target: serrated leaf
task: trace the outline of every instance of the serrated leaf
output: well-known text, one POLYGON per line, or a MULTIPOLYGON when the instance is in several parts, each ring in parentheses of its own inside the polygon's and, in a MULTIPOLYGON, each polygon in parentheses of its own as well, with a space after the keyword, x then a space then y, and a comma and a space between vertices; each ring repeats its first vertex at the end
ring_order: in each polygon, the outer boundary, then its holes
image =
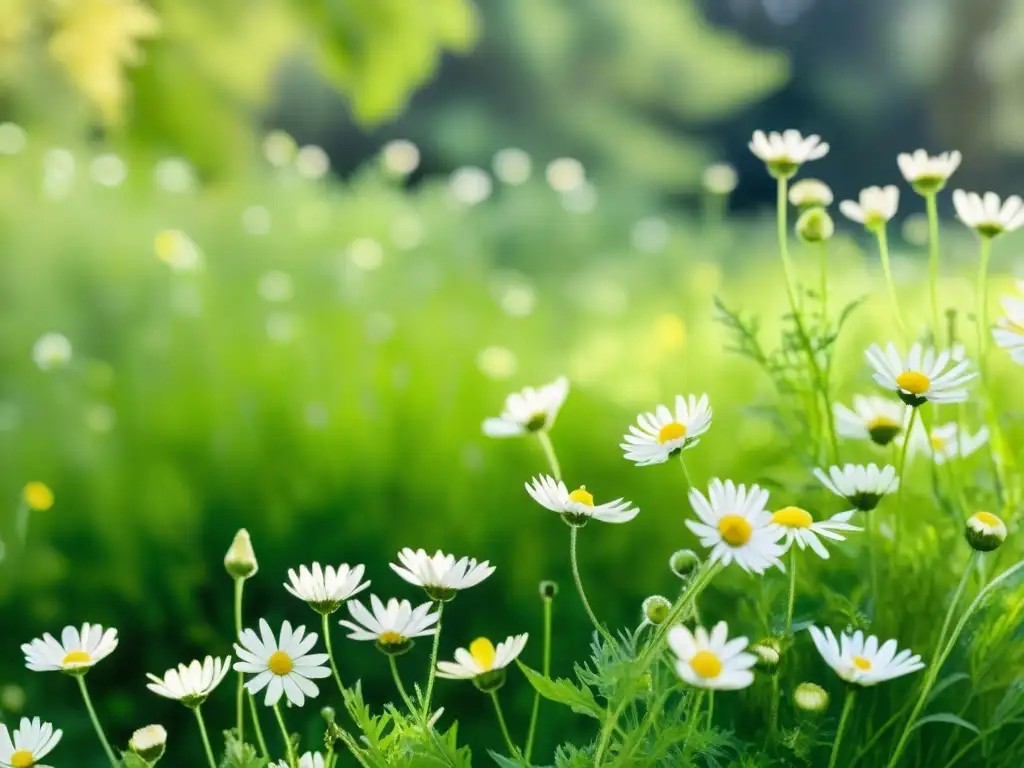
POLYGON ((960 726, 973 732, 980 735, 980 729, 973 724, 951 713, 940 713, 923 717, 914 723, 913 730, 929 723, 945 723, 960 726))
POLYGON ((524 762, 520 762, 503 756, 491 750, 487 750, 489 755, 500 768, 524 768, 524 766, 529 768, 529 764, 524 762))
POLYGON ((568 679, 562 678, 554 680, 546 677, 523 664, 518 663, 527 679, 537 692, 546 699, 569 706, 574 712, 600 719, 604 716, 604 710, 597 702, 589 688, 581 688, 568 679))

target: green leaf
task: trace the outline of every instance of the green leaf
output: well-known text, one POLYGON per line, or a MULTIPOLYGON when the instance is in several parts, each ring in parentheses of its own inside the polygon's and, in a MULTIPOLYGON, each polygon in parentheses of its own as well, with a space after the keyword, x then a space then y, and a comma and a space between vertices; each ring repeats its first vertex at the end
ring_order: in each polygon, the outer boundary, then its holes
POLYGON ((121 761, 123 768, 150 768, 149 763, 134 752, 124 752, 122 755, 122 761, 121 761))
POLYGON ((600 719, 604 716, 604 710, 597 702, 589 688, 580 688, 571 681, 564 678, 553 680, 542 675, 519 662, 519 665, 527 679, 537 692, 546 699, 560 703, 570 707, 574 712, 600 719))
POLYGON ((941 713, 923 717, 914 723, 913 730, 926 724, 933 723, 945 723, 960 726, 980 735, 980 729, 973 724, 951 713, 941 713))
POLYGON ((962 672, 958 672, 950 675, 944 678, 934 686, 928 697, 928 701, 931 701, 938 697, 938 695, 949 687, 963 680, 970 680, 970 676, 962 672))
POLYGON ((519 762, 503 756, 491 750, 487 750, 490 756, 500 768, 523 768, 524 765, 528 767, 528 763, 523 762, 519 762))

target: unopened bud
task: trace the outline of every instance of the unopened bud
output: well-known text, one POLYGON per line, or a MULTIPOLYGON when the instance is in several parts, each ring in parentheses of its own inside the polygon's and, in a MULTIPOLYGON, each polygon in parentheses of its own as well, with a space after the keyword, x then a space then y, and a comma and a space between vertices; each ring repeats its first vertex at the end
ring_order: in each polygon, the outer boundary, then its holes
POLYGON ((804 211, 796 221, 796 231, 801 240, 808 243, 820 243, 828 240, 834 235, 835 227, 833 220, 824 208, 814 207, 804 211))
POLYGON ((968 519, 965 528, 965 535, 968 542, 976 551, 987 552, 995 550, 1004 542, 1007 535, 1007 528, 1003 521, 996 515, 986 512, 977 512, 968 519))
POLYGON ((256 574, 258 570, 258 565, 248 532, 243 528, 238 531, 224 559, 224 564, 229 575, 236 579, 247 579, 256 574))
POLYGON ((829 696, 826 690, 817 684, 806 682, 798 685, 794 692, 793 699, 796 706, 800 709, 807 712, 819 713, 824 711, 828 708, 829 702, 829 696))
POLYGON ((336 719, 336 712, 333 707, 325 706, 320 711, 321 717, 329 724, 333 724, 336 719))
POLYGON ((800 209, 815 207, 826 207, 832 204, 834 198, 831 189, 823 181, 808 178, 800 180, 794 183, 789 191, 789 202, 800 209))
POLYGON ((161 759, 165 750, 167 734, 163 726, 159 725, 150 725, 134 731, 129 743, 130 749, 140 757, 150 763, 154 763, 161 759))
POLYGON ((693 550, 685 549, 677 551, 670 556, 669 561, 670 570, 680 579, 687 579, 701 564, 701 559, 693 550))
POLYGON ((671 610, 672 605, 668 599, 659 595, 655 595, 647 598, 643 601, 642 608, 643 617, 646 622, 653 625, 660 625, 666 621, 671 610))
POLYGON ((756 656, 758 660, 756 664, 757 668, 770 673, 774 673, 778 667, 781 656, 781 647, 779 641, 774 638, 767 638, 756 643, 750 647, 750 651, 756 656))
POLYGON ((544 580, 540 582, 539 588, 540 596, 543 601, 551 601, 557 596, 558 590, 558 586, 556 582, 549 580, 544 580))

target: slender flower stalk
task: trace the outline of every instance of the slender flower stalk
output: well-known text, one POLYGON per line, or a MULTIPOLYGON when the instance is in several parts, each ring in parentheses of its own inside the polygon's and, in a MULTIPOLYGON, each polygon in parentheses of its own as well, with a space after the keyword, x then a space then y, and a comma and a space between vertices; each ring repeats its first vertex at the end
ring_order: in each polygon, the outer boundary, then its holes
POLYGON ((679 455, 680 466, 681 466, 687 486, 687 494, 689 491, 693 486, 692 480, 686 464, 684 454, 681 452, 679 455))
POLYGON ((897 503, 894 538, 894 552, 898 551, 900 542, 900 535, 902 527, 903 508, 902 504, 905 484, 904 478, 907 461, 908 448, 911 441, 911 437, 917 416, 917 408, 909 406, 910 414, 901 451, 898 470, 899 484, 897 503))
POLYGON ((886 228, 882 226, 874 230, 876 235, 882 264, 893 314, 902 337, 906 338, 906 327, 903 320, 891 267, 887 236, 886 228))
POLYGON ((828 768, 834 768, 837 761, 843 736, 848 725, 849 718, 852 712, 855 699, 855 687, 851 684, 848 688, 846 698, 835 737, 829 761, 828 768))
POLYGON ((791 544, 790 551, 790 576, 785 631, 787 638, 792 637, 792 620, 794 611, 796 588, 797 558, 797 546, 791 544))
POLYGON ((98 717, 92 703, 86 686, 84 674, 78 674, 76 677, 85 705, 96 734, 100 741, 105 753, 113 768, 117 768, 120 764, 113 751, 101 725, 98 717))
POLYGON ((978 337, 978 366, 984 383, 986 369, 985 358, 989 336, 988 303, 988 268, 992 246, 992 238, 984 235, 980 237, 979 256, 979 267, 976 290, 977 306, 977 314, 976 318, 978 337))
POLYGON ((217 764, 214 755, 210 742, 200 706, 196 706, 193 711, 195 715, 202 739, 205 751, 209 764, 210 768, 217 768, 217 764))
POLYGON ((322 614, 322 621, 323 635, 331 669, 340 693, 344 698, 345 689, 342 683, 335 660, 332 647, 330 623, 328 614, 322 614))
POLYGON ((437 619, 432 648, 428 678, 424 699, 423 718, 424 722, 429 721, 431 700, 437 665, 439 648, 439 643, 442 630, 442 626, 444 602, 437 602, 437 619))
POLYGON ((393 678, 399 693, 410 712, 414 714, 416 709, 411 699, 408 695, 402 680, 398 669, 396 656, 392 654, 387 654, 393 678))
MULTIPOLYGON (((554 595, 553 590, 551 595, 542 594, 543 616, 543 653, 542 670, 545 678, 550 678, 552 629, 552 619, 554 595)), ((539 692, 535 692, 533 705, 525 750, 525 758, 528 764, 531 758, 539 712, 540 701, 541 697, 539 692)), ((543 590, 545 585, 541 585, 543 590)))
MULTIPOLYGON (((244 743, 244 697, 245 693, 244 682, 244 673, 238 672, 237 677, 236 708, 237 714, 237 728, 239 741, 244 743)), ((242 630, 242 612, 243 594, 245 578, 235 578, 234 603, 235 635, 239 636, 242 630)), ((269 757, 264 750, 263 757, 269 757)))
POLYGON ((611 636, 605 628, 601 625, 592 609, 586 596, 580 575, 578 566, 577 549, 577 543, 579 526, 571 526, 570 531, 570 553, 571 567, 575 583, 584 608, 593 625, 600 634, 610 643, 614 642, 611 636))
POLYGON ((556 481, 562 481, 562 476, 560 466, 553 444, 548 434, 544 431, 539 431, 537 435, 550 467, 552 474, 556 481))
POLYGON ((496 690, 491 690, 490 695, 493 702, 498 721, 507 746, 509 750, 510 755, 516 756, 519 751, 512 740, 505 720, 499 698, 496 690))
POLYGON ((932 311, 933 331, 933 342, 935 346, 941 346, 941 315, 938 294, 938 278, 940 254, 939 243, 939 222, 936 192, 925 195, 926 206, 929 226, 929 266, 930 298, 932 311))
POLYGON ((273 705, 273 710, 281 731, 282 737, 284 741, 286 756, 286 760, 290 768, 296 768, 297 761, 292 744, 290 735, 284 721, 280 708, 279 701, 273 705))

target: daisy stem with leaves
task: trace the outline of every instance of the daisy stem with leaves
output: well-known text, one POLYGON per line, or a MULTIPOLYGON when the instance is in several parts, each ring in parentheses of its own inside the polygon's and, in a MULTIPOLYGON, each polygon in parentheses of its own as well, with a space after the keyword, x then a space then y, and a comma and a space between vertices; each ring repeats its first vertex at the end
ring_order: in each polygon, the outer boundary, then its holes
POLYGON ((280 728, 285 747, 286 761, 291 768, 296 768, 297 762, 290 735, 286 726, 281 712, 279 703, 275 703, 273 706, 274 713, 280 728))
POLYGON ((78 674, 76 677, 86 708, 95 731, 108 758, 113 768, 117 768, 120 764, 113 751, 101 725, 98 717, 92 703, 86 686, 84 674, 78 674))
POLYGON ((433 640, 428 678, 424 699, 423 718, 424 722, 428 722, 430 715, 430 706, 437 665, 439 648, 440 635, 441 637, 444 602, 437 602, 437 616, 436 629, 433 640))
MULTIPOLYGON (((553 601, 553 596, 542 596, 543 612, 543 655, 542 670, 545 678, 550 678, 553 601)), ((533 705, 525 750, 525 758, 528 764, 531 758, 539 712, 540 701, 541 697, 539 692, 535 692, 533 705)))
POLYGON ((205 752, 209 763, 210 768, 218 768, 209 739, 203 716, 202 715, 200 706, 196 706, 193 710, 201 735, 205 752))
POLYGON ((508 747, 510 755, 515 756, 518 754, 518 750, 511 738, 503 713, 499 698, 496 690, 491 690, 490 695, 493 702, 498 722, 506 743, 508 747))
POLYGON ((853 707, 855 700, 855 689, 853 685, 848 686, 841 716, 834 739, 833 747, 831 751, 828 768, 834 768, 838 759, 840 747, 853 707))
POLYGON ((392 654, 387 654, 393 678, 397 689, 403 701, 406 705, 411 713, 415 713, 416 709, 412 701, 408 695, 401 678, 397 665, 396 657, 392 654))

